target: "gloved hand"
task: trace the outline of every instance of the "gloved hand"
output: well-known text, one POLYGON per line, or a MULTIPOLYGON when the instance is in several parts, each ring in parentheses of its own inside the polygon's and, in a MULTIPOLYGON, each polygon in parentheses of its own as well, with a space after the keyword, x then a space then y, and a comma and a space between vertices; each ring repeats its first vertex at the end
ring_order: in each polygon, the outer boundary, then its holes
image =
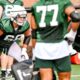
POLYGON ((75 31, 75 32, 71 29, 69 33, 67 33, 64 37, 65 40, 68 41, 69 44, 72 44, 74 42, 76 34, 77 34, 77 31, 75 31))
POLYGON ((22 48, 22 52, 21 53, 22 55, 21 56, 22 60, 28 60, 29 58, 27 53, 27 49, 26 48, 22 48))

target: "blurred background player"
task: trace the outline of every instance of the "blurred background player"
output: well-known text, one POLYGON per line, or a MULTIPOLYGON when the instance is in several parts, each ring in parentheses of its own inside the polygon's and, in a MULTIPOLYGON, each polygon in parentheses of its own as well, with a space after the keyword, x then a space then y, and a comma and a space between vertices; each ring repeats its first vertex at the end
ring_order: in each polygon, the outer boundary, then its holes
MULTIPOLYGON (((21 54, 26 55, 24 56, 28 58, 27 54, 26 53, 27 44, 29 43, 30 39, 31 32, 29 24, 26 20, 26 16, 27 14, 24 7, 20 6, 17 5, 17 9, 15 6, 11 7, 11 11, 14 10, 12 14, 11 12, 12 16, 11 18, 2 18, 1 20, 0 35, 0 36, 5 35, 2 39, 1 37, 1 40, 0 40, 3 45, 4 43, 3 47, 1 44, 2 47, 0 47, 1 49, 1 69, 2 73, 1 76, 4 77, 5 77, 5 75, 6 69, 10 69, 9 70, 8 73, 11 73, 9 71, 11 71, 11 68, 12 64, 9 64, 10 59, 8 57, 10 56, 5 56, 8 54, 8 50, 9 51, 9 54, 13 54, 14 51, 14 53, 17 57, 16 52, 17 54, 18 50, 17 48, 17 52, 14 50, 16 50, 16 46, 19 45, 22 49, 21 50, 21 54), (21 46, 21 41, 20 41, 22 38, 22 34, 24 34, 25 35, 24 40, 22 45, 21 46), (5 45, 10 44, 7 46, 5 45), (7 49, 11 49, 10 50, 9 50, 7 49), (11 46, 11 48, 9 47, 11 46), (12 44, 12 47, 11 45, 12 44)), ((7 73, 6 75, 8 75, 7 73)))
MULTIPOLYGON (((19 5, 23 5, 23 2, 20 0, 2 0, 4 1, 0 0, 0 18, 10 18, 11 16, 11 14, 9 12, 10 7, 12 6, 19 5)), ((1 57, 1 59, 3 58, 2 57, 6 59, 7 57, 8 56, 9 61, 8 62, 9 67, 7 67, 7 71, 10 71, 11 70, 11 66, 13 63, 13 59, 14 61, 13 57, 10 56, 2 54, 1 57)), ((0 39, 4 38, 5 35, 2 35, 0 38, 0 39)), ((5 70, 6 69, 2 69, 3 74, 5 70)), ((4 65, 5 67, 5 62, 4 65)), ((4 60, 2 60, 0 60, 2 61, 4 60)))

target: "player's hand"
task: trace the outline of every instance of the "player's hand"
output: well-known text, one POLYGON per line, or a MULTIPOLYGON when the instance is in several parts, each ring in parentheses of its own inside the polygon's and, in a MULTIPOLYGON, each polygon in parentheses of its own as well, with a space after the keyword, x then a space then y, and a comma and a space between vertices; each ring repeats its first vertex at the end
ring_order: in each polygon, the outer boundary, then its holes
POLYGON ((21 55, 22 53, 21 58, 24 60, 28 60, 29 58, 27 53, 27 49, 26 48, 22 48, 22 50, 21 55))
POLYGON ((66 39, 73 42, 75 38, 75 36, 68 33, 63 37, 66 39))
POLYGON ((69 45, 70 44, 74 42, 77 31, 75 31, 75 32, 71 30, 71 31, 64 36, 64 38, 67 42, 68 40, 69 45))

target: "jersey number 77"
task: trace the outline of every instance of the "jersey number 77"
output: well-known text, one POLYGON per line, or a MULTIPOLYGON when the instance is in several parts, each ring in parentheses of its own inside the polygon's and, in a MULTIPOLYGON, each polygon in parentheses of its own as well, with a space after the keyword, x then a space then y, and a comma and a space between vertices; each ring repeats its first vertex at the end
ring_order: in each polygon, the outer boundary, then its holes
POLYGON ((39 27, 46 27, 46 22, 45 21, 47 12, 49 12, 53 11, 55 13, 53 13, 51 21, 49 22, 50 24, 50 26, 57 26, 58 24, 57 18, 58 14, 58 5, 57 4, 55 5, 49 5, 45 6, 47 5, 41 6, 37 6, 36 10, 38 13, 42 11, 41 18, 39 25, 39 27))

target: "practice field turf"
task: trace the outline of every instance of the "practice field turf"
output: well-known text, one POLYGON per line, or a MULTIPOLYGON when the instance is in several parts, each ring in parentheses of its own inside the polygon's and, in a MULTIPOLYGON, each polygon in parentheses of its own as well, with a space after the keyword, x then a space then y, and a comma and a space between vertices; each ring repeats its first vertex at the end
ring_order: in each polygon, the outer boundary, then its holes
MULTIPOLYGON (((73 74, 71 76, 71 80, 80 80, 80 65, 77 65, 73 64, 72 66, 72 70, 71 74, 73 74)), ((8 78, 5 80, 16 80, 13 78, 8 78)), ((0 78, 0 80, 1 80, 1 79, 0 78)), ((57 80, 58 80, 58 79, 57 78, 57 80)))
POLYGON ((80 80, 80 65, 72 65, 72 71, 71 80, 80 80))
MULTIPOLYGON (((78 65, 72 64, 72 69, 71 76, 71 80, 80 80, 80 65, 78 65)), ((58 79, 57 78, 57 80, 58 80, 58 79)))

